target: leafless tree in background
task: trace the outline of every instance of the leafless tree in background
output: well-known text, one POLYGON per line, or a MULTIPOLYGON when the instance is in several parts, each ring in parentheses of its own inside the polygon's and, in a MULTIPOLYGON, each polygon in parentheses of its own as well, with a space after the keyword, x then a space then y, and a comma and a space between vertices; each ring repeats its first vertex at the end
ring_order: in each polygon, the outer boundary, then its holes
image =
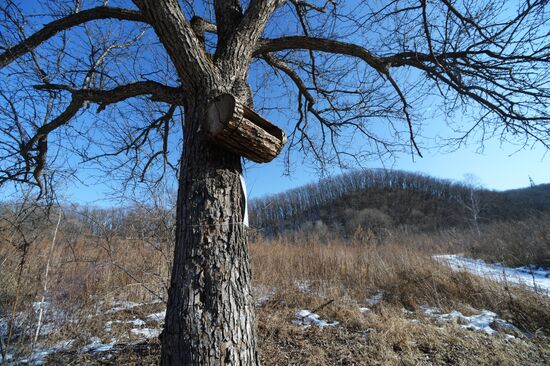
POLYGON ((480 216, 483 209, 483 204, 479 190, 483 188, 480 179, 475 174, 469 173, 464 175, 464 184, 466 188, 466 195, 459 198, 459 203, 463 206, 466 211, 470 221, 476 232, 479 237, 481 234, 480 228, 479 226, 480 216))
POLYGON ((0 183, 25 182, 36 186, 41 195, 51 194, 51 183, 57 175, 70 174, 84 161, 90 166, 104 168, 111 180, 125 174, 126 182, 162 179, 166 172, 179 171, 175 254, 161 357, 163 364, 208 365, 258 365, 246 235, 242 225, 241 158, 210 142, 205 117, 208 104, 221 93, 230 93, 252 108, 252 87, 257 108, 287 110, 290 150, 296 148, 317 161, 323 167, 332 163, 346 165, 373 155, 383 156, 407 149, 420 156, 419 138, 424 114, 438 105, 459 134, 450 137, 457 147, 469 138, 483 142, 492 136, 522 144, 550 145, 549 86, 549 20, 546 0, 505 1, 449 0, 380 1, 272 0, 179 1, 175 0, 95 1, 3 1, 0 11, 0 115, 0 183))

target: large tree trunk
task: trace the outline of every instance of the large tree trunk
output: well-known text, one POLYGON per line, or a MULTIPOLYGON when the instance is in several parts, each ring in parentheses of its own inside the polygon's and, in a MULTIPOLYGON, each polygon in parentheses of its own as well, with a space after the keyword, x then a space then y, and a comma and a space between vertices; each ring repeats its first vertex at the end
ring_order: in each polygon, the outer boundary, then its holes
POLYGON ((185 123, 185 141, 181 169, 177 206, 176 246, 164 331, 162 337, 162 365, 259 365, 256 349, 254 308, 250 288, 250 274, 246 233, 242 223, 244 199, 240 182, 241 166, 240 157, 224 150, 208 141, 204 121, 206 117, 207 97, 187 101, 185 123))

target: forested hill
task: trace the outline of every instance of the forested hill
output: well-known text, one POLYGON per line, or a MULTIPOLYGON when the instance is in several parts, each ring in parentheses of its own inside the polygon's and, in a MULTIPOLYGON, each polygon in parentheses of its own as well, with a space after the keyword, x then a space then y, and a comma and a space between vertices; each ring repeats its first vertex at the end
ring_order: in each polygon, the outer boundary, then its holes
POLYGON ((250 201, 250 225, 268 236, 299 230, 315 230, 326 226, 331 232, 350 237, 360 225, 363 229, 377 230, 402 226, 408 226, 417 231, 430 231, 453 227, 463 227, 471 224, 476 219, 480 224, 496 220, 519 219, 537 212, 550 210, 550 183, 527 188, 500 192, 474 188, 458 183, 421 174, 400 171, 376 170, 355 171, 321 180, 317 183, 307 185, 274 195, 250 201))
MULTIPOLYGON (((518 205, 520 204, 535 210, 542 211, 550 210, 550 183, 546 184, 542 184, 524 188, 505 191, 500 193, 509 203, 518 205)), ((516 207, 515 210, 520 209, 516 207)))

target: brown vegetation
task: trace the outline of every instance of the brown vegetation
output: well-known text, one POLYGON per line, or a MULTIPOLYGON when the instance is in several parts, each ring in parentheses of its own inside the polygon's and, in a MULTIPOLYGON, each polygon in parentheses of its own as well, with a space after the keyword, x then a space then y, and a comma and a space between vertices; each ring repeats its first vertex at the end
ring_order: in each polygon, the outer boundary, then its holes
MULTIPOLYGON (((450 231, 434 235, 396 232, 381 241, 365 233, 357 233, 353 239, 346 241, 317 236, 312 233, 302 237, 268 240, 257 238, 250 246, 253 269, 253 286, 259 320, 260 350, 264 365, 330 365, 503 364, 544 364, 550 361, 550 299, 526 289, 490 281, 465 273, 458 273, 431 259, 432 254, 468 246, 475 233, 450 231), (518 328, 518 339, 510 341, 502 336, 491 336, 450 324, 444 326, 423 315, 421 305, 438 307, 444 311, 459 310, 465 314, 472 314, 482 309, 492 310, 518 328), (333 328, 303 328, 291 323, 299 309, 316 309, 321 318, 339 321, 340 325, 333 328), (369 306, 369 299, 376 294, 382 294, 380 303, 369 306), (370 306, 371 311, 362 314, 358 307, 370 306)), ((48 345, 64 339, 74 339, 76 350, 85 345, 93 335, 107 342, 114 335, 123 342, 103 355, 80 354, 74 351, 52 355, 48 360, 53 364, 65 364, 69 358, 83 364, 109 363, 114 364, 157 364, 159 355, 158 339, 139 344, 126 323, 114 324, 109 334, 104 333, 106 321, 141 318, 164 307, 158 299, 164 299, 170 264, 170 235, 150 237, 145 234, 133 239, 110 235, 104 229, 104 235, 92 235, 65 228, 58 236, 58 244, 52 256, 52 274, 48 301, 66 315, 56 331, 41 340, 48 345), (118 300, 128 300, 146 304, 114 314, 108 312, 109 304, 118 300)), ((30 338, 21 334, 34 326, 31 303, 39 298, 45 258, 48 254, 48 231, 30 246, 21 281, 20 304, 16 310, 30 315, 15 333, 13 345, 26 352, 30 351, 30 338)), ((20 252, 16 246, 4 245, 0 250, 2 285, 2 317, 6 317, 15 297, 20 252)), ((531 225, 517 223, 507 232, 497 225, 485 231, 487 236, 479 239, 479 244, 498 234, 504 243, 517 226, 530 231, 543 224, 534 220, 531 225)))

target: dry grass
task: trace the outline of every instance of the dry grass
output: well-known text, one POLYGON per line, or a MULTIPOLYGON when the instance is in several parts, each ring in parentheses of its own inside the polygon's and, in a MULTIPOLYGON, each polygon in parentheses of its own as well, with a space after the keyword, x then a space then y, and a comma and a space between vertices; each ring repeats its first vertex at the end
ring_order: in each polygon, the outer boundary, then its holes
POLYGON ((550 349, 547 336, 550 329, 550 300, 524 289, 511 288, 464 273, 457 273, 431 259, 430 255, 408 247, 398 245, 368 246, 334 242, 327 245, 319 245, 312 242, 299 245, 276 241, 254 243, 251 247, 255 288, 263 289, 264 295, 272 291, 273 295, 258 311, 261 351, 264 365, 544 365, 550 363, 550 349), (422 316, 419 306, 424 304, 448 310, 457 309, 469 314, 477 309, 491 309, 531 334, 533 338, 510 342, 503 338, 465 330, 456 325, 439 325, 422 316), (318 311, 323 319, 338 320, 341 325, 334 328, 302 328, 290 324, 297 309, 316 309, 331 300, 335 300, 318 311), (368 313, 359 312, 359 307, 367 305, 368 299, 378 293, 383 293, 383 300, 368 313))
MULTIPOLYGON (((463 273, 457 273, 430 258, 440 239, 412 235, 405 246, 405 237, 394 238, 396 243, 378 245, 333 241, 323 245, 313 237, 298 244, 280 240, 258 240, 250 245, 253 274, 253 285, 258 307, 258 325, 260 340, 260 354, 264 365, 539 365, 550 364, 550 300, 525 289, 500 284, 463 273), (492 310, 502 318, 509 320, 528 335, 514 341, 462 329, 457 325, 440 325, 422 315, 421 305, 436 306, 445 311, 456 309, 466 314, 482 309, 492 310), (291 323, 296 311, 302 309, 319 309, 322 318, 341 322, 338 327, 321 329, 314 327, 305 329, 291 323), (359 306, 367 306, 370 298, 381 292, 383 300, 368 313, 359 312, 359 306)), ((171 248, 160 250, 156 243, 113 238, 71 237, 61 234, 53 256, 49 300, 68 315, 66 321, 47 341, 51 344, 63 339, 74 338, 80 347, 94 334, 107 340, 112 334, 104 334, 105 322, 113 317, 97 306, 100 301, 123 300, 149 302, 163 296, 169 272, 171 248), (100 313, 91 318, 87 315, 100 313)), ((157 340, 139 344, 127 337, 128 345, 122 345, 102 361, 87 354, 68 353, 51 356, 49 362, 56 365, 66 364, 69 358, 76 364, 157 364, 159 348, 157 340)), ((31 313, 30 304, 39 297, 48 241, 32 246, 25 264, 20 310, 31 313)), ((0 292, 3 316, 13 302, 19 253, 6 246, 0 249, 3 265, 0 274, 3 281, 0 292)), ((157 311, 159 305, 148 305, 117 314, 113 319, 133 319, 157 311)), ((129 327, 122 324, 114 327, 113 332, 122 339, 129 327)), ((19 345, 23 347, 29 338, 19 337, 19 345)))
MULTIPOLYGON (((292 294, 300 287, 308 286, 306 293, 319 303, 332 299, 353 303, 364 306, 368 298, 379 292, 383 293, 383 299, 388 304, 414 310, 421 305, 435 306, 445 310, 474 308, 492 310, 529 332, 543 331, 547 333, 550 329, 550 302, 548 298, 538 295, 527 289, 486 280, 464 272, 454 272, 446 266, 435 261, 427 254, 402 246, 394 245, 374 246, 348 245, 344 243, 335 243, 327 245, 317 245, 313 243, 298 245, 281 242, 265 242, 251 245, 251 257, 253 262, 254 286, 268 292, 270 288, 281 294, 287 304, 299 306, 292 294)), ((306 306, 316 307, 314 303, 306 306)))
POLYGON ((472 238, 469 251, 473 256, 484 259, 502 262, 512 266, 532 265, 550 267, 550 215, 545 215, 535 216, 522 221, 494 223, 485 227, 480 236, 472 238))
POLYGON ((519 221, 504 221, 485 224, 480 227, 480 231, 464 229, 449 229, 431 233, 427 232, 423 233, 414 232, 409 228, 396 229, 388 232, 383 242, 387 244, 398 244, 409 247, 413 247, 422 252, 457 253, 462 253, 491 262, 499 262, 509 266, 537 266, 550 267, 550 214, 537 214, 519 221))
MULTIPOLYGON (((406 317, 401 310, 394 307, 382 305, 376 312, 367 314, 355 314, 353 308, 348 308, 348 316, 353 319, 353 326, 349 326, 345 318, 339 327, 321 329, 315 327, 305 328, 289 325, 290 314, 283 311, 264 308, 259 311, 259 327, 261 339, 261 356, 265 365, 500 365, 546 365, 550 359, 550 352, 543 338, 527 342, 519 341, 509 342, 500 337, 491 337, 479 332, 466 331, 455 325, 439 326, 428 321, 417 323, 406 317)), ((339 307, 340 315, 343 309, 339 307)))

